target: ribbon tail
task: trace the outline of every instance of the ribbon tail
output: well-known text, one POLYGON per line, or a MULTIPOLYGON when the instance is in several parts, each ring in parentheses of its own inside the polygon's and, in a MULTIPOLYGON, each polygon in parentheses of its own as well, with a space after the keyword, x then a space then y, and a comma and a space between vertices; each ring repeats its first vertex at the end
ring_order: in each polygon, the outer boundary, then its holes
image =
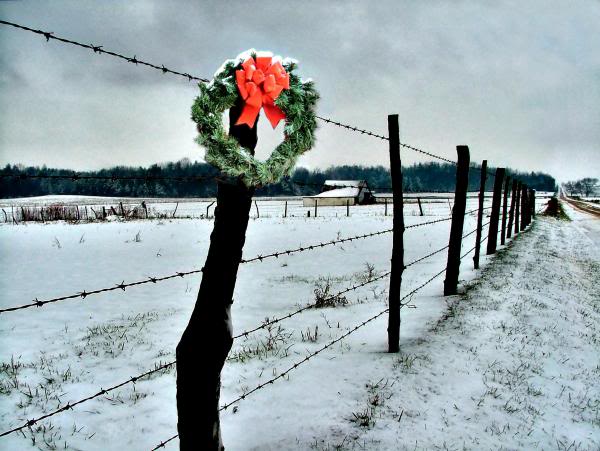
POLYGON ((263 108, 265 113, 274 130, 276 128, 280 120, 285 119, 285 115, 281 109, 277 106, 273 104, 268 104, 264 103, 263 108))
POLYGON ((251 105, 245 104, 244 108, 235 125, 239 125, 246 124, 251 128, 253 128, 257 118, 260 110, 260 106, 256 107, 251 105))

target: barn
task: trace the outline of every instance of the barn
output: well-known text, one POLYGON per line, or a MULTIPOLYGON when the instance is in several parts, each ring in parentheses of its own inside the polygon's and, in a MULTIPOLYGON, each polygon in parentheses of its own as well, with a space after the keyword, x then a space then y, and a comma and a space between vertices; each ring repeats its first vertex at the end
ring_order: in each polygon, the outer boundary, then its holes
POLYGON ((336 206, 357 205, 369 204, 374 202, 374 197, 368 186, 367 182, 363 180, 328 180, 324 182, 323 190, 320 194, 313 196, 307 196, 303 197, 303 206, 308 207, 314 207, 316 202, 318 206, 336 206))

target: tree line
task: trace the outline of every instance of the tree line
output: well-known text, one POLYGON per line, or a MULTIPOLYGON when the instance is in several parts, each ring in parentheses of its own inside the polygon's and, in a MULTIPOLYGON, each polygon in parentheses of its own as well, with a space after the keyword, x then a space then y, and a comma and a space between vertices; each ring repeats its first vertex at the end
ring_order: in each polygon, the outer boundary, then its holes
POLYGON ((594 195, 600 192, 600 187, 598 178, 587 177, 574 181, 570 181, 563 184, 564 189, 568 194, 570 196, 576 195, 589 197, 594 195))
MULTIPOLYGON (((26 197, 48 195, 82 195, 116 197, 214 197, 216 193, 216 183, 212 180, 189 181, 167 180, 121 180, 117 177, 132 176, 139 177, 213 177, 219 174, 218 170, 208 164, 184 159, 179 161, 152 165, 148 167, 131 167, 121 166, 93 171, 80 172, 81 175, 115 177, 114 180, 85 179, 81 180, 7 177, 0 177, 0 198, 26 197)), ((290 196, 311 195, 319 193, 322 185, 327 179, 346 180, 366 180, 373 191, 381 193, 390 191, 391 181, 388 169, 383 166, 342 165, 323 169, 310 170, 300 167, 295 170, 291 177, 274 184, 259 188, 256 192, 256 196, 290 196)), ((403 183, 405 192, 452 192, 455 188, 456 166, 446 163, 429 162, 403 167, 403 183)), ((556 182, 552 176, 539 172, 521 172, 507 169, 508 175, 517 177, 529 186, 539 191, 556 191, 556 182)), ((0 172, 5 175, 18 176, 22 174, 72 175, 73 171, 65 169, 16 165, 6 165, 0 172)), ((469 183, 469 190, 475 191, 479 189, 480 173, 474 165, 470 172, 469 183)), ((493 186, 493 177, 487 176, 486 189, 491 190, 493 186)))

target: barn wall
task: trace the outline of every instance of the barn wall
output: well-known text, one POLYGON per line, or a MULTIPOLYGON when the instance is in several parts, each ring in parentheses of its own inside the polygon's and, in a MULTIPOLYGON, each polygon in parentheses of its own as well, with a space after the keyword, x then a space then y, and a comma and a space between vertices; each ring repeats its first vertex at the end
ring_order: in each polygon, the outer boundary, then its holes
POLYGON ((303 197, 303 207, 314 207, 316 198, 318 201, 318 206, 346 206, 348 201, 351 206, 356 204, 356 199, 353 197, 320 197, 322 198, 314 197, 303 197))

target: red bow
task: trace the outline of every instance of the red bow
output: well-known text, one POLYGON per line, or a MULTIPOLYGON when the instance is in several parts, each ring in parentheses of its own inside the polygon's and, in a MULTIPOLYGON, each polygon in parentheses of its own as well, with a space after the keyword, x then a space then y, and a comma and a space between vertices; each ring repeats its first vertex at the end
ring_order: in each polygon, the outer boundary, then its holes
POLYGON ((245 124, 253 128, 261 106, 274 129, 281 119, 285 119, 285 115, 281 109, 275 105, 274 101, 279 95, 283 89, 289 89, 289 75, 279 61, 272 64, 272 56, 256 57, 256 62, 251 56, 242 65, 242 69, 236 71, 237 86, 242 97, 245 101, 245 105, 236 125, 245 124))

